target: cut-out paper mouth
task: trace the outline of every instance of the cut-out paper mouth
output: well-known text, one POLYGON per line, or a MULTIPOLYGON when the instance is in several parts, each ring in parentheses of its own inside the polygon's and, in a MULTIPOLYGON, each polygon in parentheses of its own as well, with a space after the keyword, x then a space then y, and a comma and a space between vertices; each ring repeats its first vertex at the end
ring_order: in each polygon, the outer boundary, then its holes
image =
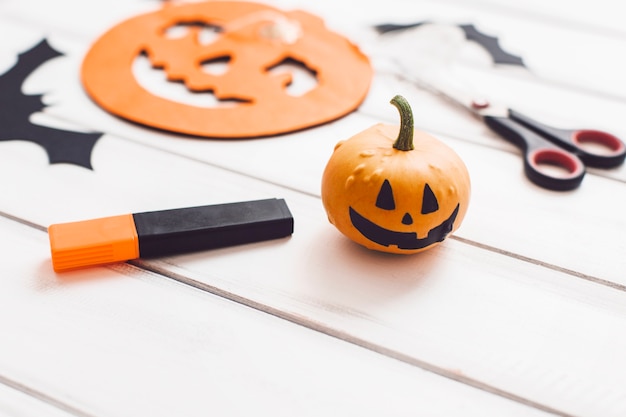
POLYGON ((421 249, 431 245, 437 242, 443 241, 452 230, 454 222, 458 214, 459 208, 459 203, 449 217, 439 225, 430 230, 426 238, 418 238, 416 232, 400 232, 387 229, 380 226, 364 217, 351 207, 349 209, 350 218, 353 226, 364 236, 371 241, 384 246, 396 246, 400 249, 410 250, 421 249))

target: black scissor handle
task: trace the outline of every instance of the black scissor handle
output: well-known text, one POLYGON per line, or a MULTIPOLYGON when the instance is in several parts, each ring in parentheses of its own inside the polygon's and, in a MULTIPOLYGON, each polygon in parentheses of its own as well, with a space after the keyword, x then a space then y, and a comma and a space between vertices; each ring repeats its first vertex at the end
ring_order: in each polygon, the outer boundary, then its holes
POLYGON ((559 191, 567 191, 577 188, 581 183, 585 174, 585 166, 581 160, 575 155, 560 148, 551 147, 537 147, 531 146, 526 150, 524 163, 525 173, 530 180, 535 183, 546 188, 559 191), (545 167, 550 165, 560 167, 559 175, 553 175, 546 171, 545 167))
POLYGON ((623 163, 626 157, 626 145, 617 137, 609 133, 597 130, 583 129, 575 130, 555 128, 541 123, 514 110, 509 110, 509 117, 548 139, 557 145, 563 147, 571 152, 575 153, 588 167, 609 168, 615 167, 623 163), (591 147, 584 146, 590 144, 598 145, 598 151, 593 151, 591 147))
POLYGON ((585 174, 585 166, 578 156, 553 144, 522 124, 507 117, 484 116, 485 123, 493 130, 505 139, 514 144, 522 150, 524 157, 524 170, 527 177, 534 183, 544 188, 560 191, 565 191, 577 188, 581 183, 585 174), (558 174, 544 168, 547 164, 561 168, 558 174))

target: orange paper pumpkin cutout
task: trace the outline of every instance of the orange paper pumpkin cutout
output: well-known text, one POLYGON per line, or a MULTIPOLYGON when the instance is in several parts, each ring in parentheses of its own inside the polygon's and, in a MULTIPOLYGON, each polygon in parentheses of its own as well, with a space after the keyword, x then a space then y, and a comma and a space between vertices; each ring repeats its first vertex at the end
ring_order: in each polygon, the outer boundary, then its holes
POLYGON ((113 114, 144 125, 185 134, 210 137, 237 138, 274 135, 302 129, 334 120, 355 110, 366 96, 373 72, 367 58, 345 38, 328 30, 320 18, 301 11, 285 12, 258 3, 229 1, 209 1, 207 2, 165 6, 160 10, 131 18, 114 27, 97 40, 85 57, 82 68, 82 84, 94 101, 113 114), (133 63, 142 54, 146 55, 154 68, 164 69, 168 81, 183 83, 189 91, 213 93, 220 103, 213 107, 200 107, 154 95, 139 83, 133 72, 133 63), (275 73, 270 70, 285 62, 300 63, 315 76, 316 86, 299 96, 286 92, 293 76, 286 73, 275 73), (229 64, 225 73, 216 75, 205 71, 204 64, 219 61, 229 64), (215 39, 204 43, 200 36, 202 27, 216 28, 215 39), (183 25, 188 29, 182 37, 167 36, 168 30, 183 25))

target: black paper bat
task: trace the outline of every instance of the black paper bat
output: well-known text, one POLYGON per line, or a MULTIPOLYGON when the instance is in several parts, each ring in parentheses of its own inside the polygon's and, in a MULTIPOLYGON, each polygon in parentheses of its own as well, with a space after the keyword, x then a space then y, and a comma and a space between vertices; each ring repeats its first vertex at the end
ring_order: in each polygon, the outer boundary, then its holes
POLYGON ((103 133, 84 133, 64 130, 32 124, 29 119, 32 114, 42 110, 45 106, 41 99, 43 95, 25 95, 22 91, 22 84, 31 73, 46 61, 62 55, 48 44, 48 40, 44 39, 27 51, 19 54, 17 63, 0 77, 0 141, 23 140, 35 143, 43 147, 47 152, 50 164, 61 163, 69 163, 91 169, 91 154, 97 140, 101 137, 103 133))
MULTIPOLYGON (((477 42, 481 46, 488 52, 496 64, 502 64, 515 65, 525 67, 522 57, 511 54, 502 49, 497 38, 484 34, 477 30, 473 24, 464 24, 462 25, 456 25, 464 32, 466 39, 477 42)), ((426 24, 432 24, 432 22, 426 21, 402 25, 394 24, 381 24, 374 27, 378 33, 383 34, 400 31, 420 26, 426 24)))

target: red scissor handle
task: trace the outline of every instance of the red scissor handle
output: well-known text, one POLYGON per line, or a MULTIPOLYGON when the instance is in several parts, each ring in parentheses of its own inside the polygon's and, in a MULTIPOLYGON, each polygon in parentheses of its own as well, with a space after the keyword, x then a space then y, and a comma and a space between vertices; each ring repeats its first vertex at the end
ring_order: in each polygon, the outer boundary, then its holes
POLYGON ((609 168, 615 167, 623 163, 626 157, 626 146, 623 141, 611 134, 603 131, 584 129, 575 130, 555 128, 541 123, 522 114, 513 110, 509 110, 509 117, 518 122, 557 145, 566 149, 571 152, 576 154, 588 167, 609 168))
POLYGON ((546 188, 562 191, 570 190, 579 186, 585 174, 585 166, 581 160, 574 154, 559 148, 550 146, 548 147, 531 147, 526 151, 525 164, 525 174, 531 181, 546 188), (553 167, 559 168, 556 170, 550 169, 553 167))
MULTIPOLYGON (((626 156, 626 145, 617 137, 607 132, 596 130, 575 130, 571 132, 571 141, 575 144, 578 154, 587 166, 610 168, 622 164, 626 156), (588 144, 599 145, 597 152, 585 145, 588 144)), ((565 134, 567 134, 567 130, 564 130, 565 134)))

